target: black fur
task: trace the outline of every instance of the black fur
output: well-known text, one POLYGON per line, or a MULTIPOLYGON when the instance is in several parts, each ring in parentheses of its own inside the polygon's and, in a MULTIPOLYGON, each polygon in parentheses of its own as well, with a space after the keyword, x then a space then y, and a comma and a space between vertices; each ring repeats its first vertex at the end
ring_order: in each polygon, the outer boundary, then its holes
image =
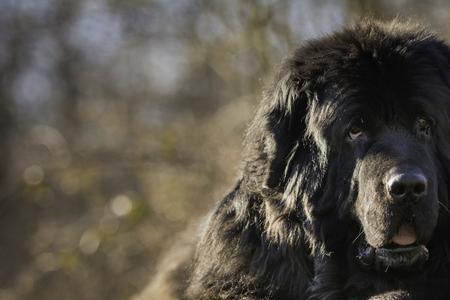
POLYGON ((298 48, 281 66, 272 86, 267 91, 245 137, 242 174, 233 191, 221 201, 208 218, 196 248, 186 290, 182 298, 195 299, 450 299, 450 240, 448 188, 450 165, 450 49, 442 40, 418 26, 396 22, 386 23, 364 22, 327 37, 311 41, 298 48), (417 240, 429 249, 429 258, 423 266, 406 270, 378 270, 371 266, 365 267, 357 260, 359 247, 377 248, 388 245, 401 222, 409 222, 417 231, 417 240), (390 200, 384 189, 383 179, 393 168, 421 169, 428 181, 427 195, 417 203, 410 201, 406 207, 390 200), (349 127, 356 123, 364 133, 353 139, 348 136, 349 127), (425 118, 427 126, 417 129, 419 120, 425 118))

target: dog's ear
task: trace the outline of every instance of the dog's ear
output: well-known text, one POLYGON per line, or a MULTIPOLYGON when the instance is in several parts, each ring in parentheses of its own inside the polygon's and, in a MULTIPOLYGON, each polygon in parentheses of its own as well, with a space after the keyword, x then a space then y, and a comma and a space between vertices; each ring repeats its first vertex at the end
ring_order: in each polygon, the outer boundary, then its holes
MULTIPOLYGON (((419 84, 426 86, 419 91, 424 93, 424 99, 430 98, 434 101, 423 101, 422 105, 425 107, 425 111, 431 112, 435 122, 436 126, 433 133, 435 140, 436 151, 439 158, 439 164, 438 166, 441 170, 441 175, 439 187, 439 201, 446 205, 450 204, 450 183, 448 178, 450 178, 450 96, 450 46, 433 36, 432 38, 424 41, 420 47, 412 54, 412 58, 416 64, 423 64, 424 66, 420 69, 422 73, 418 80, 421 80, 419 84), (422 54, 427 52, 427 55, 422 54)), ((442 214, 447 218, 447 211, 442 214)))
POLYGON ((322 186, 326 176, 327 165, 324 156, 326 151, 320 146, 319 133, 313 131, 313 111, 318 107, 318 85, 307 78, 316 78, 311 69, 305 69, 310 66, 302 60, 302 52, 297 52, 283 64, 271 87, 267 91, 256 115, 248 130, 244 146, 244 181, 248 188, 263 196, 265 200, 265 230, 270 239, 277 244, 290 245, 303 244, 306 239, 313 251, 320 251, 324 248, 313 233, 312 218, 312 212, 316 198, 320 197, 322 186))
MULTIPOLYGON (((271 86, 265 93, 256 115, 248 129, 244 144, 244 181, 252 189, 259 192, 278 193, 288 194, 304 192, 305 196, 311 197, 314 190, 319 189, 323 176, 324 164, 326 160, 322 158, 325 151, 320 145, 318 135, 310 126, 314 121, 311 117, 318 101, 318 84, 308 78, 317 78, 314 74, 321 70, 313 69, 305 62, 301 48, 283 63, 271 86), (293 183, 293 177, 298 178, 293 183)), ((286 199, 288 207, 300 204, 296 199, 286 199)))
MULTIPOLYGON (((425 45, 431 47, 434 61, 433 63, 434 67, 433 71, 438 70, 441 82, 430 82, 434 85, 427 90, 433 93, 433 102, 425 102, 426 110, 434 112, 434 120, 437 125, 434 132, 436 151, 439 158, 439 162, 436 166, 440 169, 438 180, 438 191, 440 207, 440 214, 435 232, 441 231, 442 234, 435 233, 434 235, 439 237, 445 235, 450 229, 450 220, 446 206, 450 205, 450 121, 450 102, 449 98, 450 88, 450 46, 444 42, 435 40, 425 45)), ((447 252, 442 254, 446 259, 450 256, 447 252)), ((417 55, 417 60, 426 56, 417 55)), ((428 82, 434 76, 428 76, 428 82)))
POLYGON ((244 144, 244 173, 250 181, 252 188, 258 190, 273 190, 281 187, 291 157, 300 147, 306 131, 305 119, 308 102, 307 97, 307 83, 301 78, 296 70, 300 66, 295 66, 293 62, 289 61, 283 64, 272 85, 265 92, 261 103, 255 117, 248 128, 244 144))

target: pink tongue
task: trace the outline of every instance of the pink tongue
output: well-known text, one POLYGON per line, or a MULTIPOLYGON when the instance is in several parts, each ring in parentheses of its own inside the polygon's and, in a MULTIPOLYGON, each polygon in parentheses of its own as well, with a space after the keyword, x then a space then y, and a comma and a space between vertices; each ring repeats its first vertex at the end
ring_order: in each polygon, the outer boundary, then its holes
POLYGON ((393 237, 392 242, 399 245, 404 246, 410 245, 416 242, 417 239, 416 234, 413 228, 409 225, 402 224, 399 229, 396 235, 393 237))

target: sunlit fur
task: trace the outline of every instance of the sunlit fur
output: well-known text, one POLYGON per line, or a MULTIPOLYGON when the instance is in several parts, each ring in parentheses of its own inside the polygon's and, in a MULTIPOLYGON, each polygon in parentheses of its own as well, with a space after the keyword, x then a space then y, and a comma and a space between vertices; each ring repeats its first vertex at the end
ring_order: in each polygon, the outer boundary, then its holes
MULTIPOLYGON (((383 23, 367 21, 329 36, 305 43, 283 62, 272 84, 267 90, 245 137, 241 175, 232 192, 220 202, 204 223, 189 271, 183 299, 369 299, 448 299, 450 292, 450 234, 447 189, 450 167, 450 49, 444 42, 419 26, 397 22, 383 23), (373 166, 373 173, 360 175, 358 170, 373 155, 391 151, 405 153, 413 164, 427 164, 434 190, 430 192, 429 211, 439 202, 439 214, 437 223, 423 224, 433 234, 426 240, 431 257, 422 271, 408 273, 382 272, 362 269, 355 259, 355 246, 369 234, 356 213, 357 205, 368 205, 360 196, 371 192, 363 192, 365 180, 373 179, 381 167, 373 166), (377 132, 384 138, 374 136, 371 143, 356 146, 346 139, 345 128, 352 117, 352 111, 368 111, 378 122, 385 120, 377 132), (431 115, 437 122, 430 140, 423 141, 408 131, 417 111, 431 115)), ((388 221, 389 207, 379 205, 374 209, 381 212, 380 222, 388 221)), ((392 158, 388 155, 380 160, 380 166, 392 158)), ((380 230, 382 236, 389 233, 380 230)))

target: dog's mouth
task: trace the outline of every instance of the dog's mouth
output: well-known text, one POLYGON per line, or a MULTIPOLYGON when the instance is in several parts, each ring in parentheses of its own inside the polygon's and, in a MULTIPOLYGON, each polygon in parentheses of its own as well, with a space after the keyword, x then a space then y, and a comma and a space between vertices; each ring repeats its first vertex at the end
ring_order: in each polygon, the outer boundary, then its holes
POLYGON ((429 252, 425 245, 418 243, 414 230, 409 225, 401 225, 397 233, 392 239, 390 244, 386 246, 377 248, 371 246, 366 243, 361 243, 358 249, 357 257, 362 266, 368 268, 383 272, 394 271, 411 271, 420 270, 429 258, 429 252))
POLYGON ((384 272, 388 272, 389 270, 402 271, 410 271, 419 270, 429 258, 429 252, 425 245, 414 245, 403 247, 389 247, 375 248, 369 245, 363 246, 359 248, 358 259, 365 268, 369 268, 384 272))

